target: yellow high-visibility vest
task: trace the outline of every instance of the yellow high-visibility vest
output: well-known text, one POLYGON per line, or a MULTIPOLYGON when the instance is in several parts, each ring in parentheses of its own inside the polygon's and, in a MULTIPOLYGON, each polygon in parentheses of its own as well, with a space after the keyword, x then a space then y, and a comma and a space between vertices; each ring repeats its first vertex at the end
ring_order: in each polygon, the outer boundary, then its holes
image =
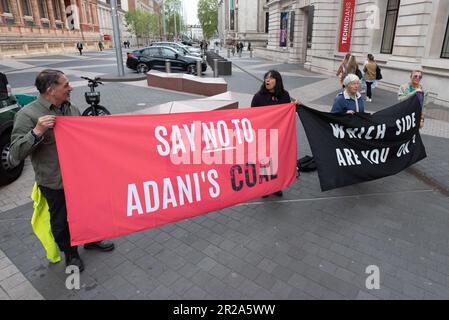
POLYGON ((36 182, 34 186, 31 197, 34 202, 33 206, 34 208, 33 217, 32 215, 31 223, 33 230, 36 235, 41 242, 47 254, 47 258, 53 263, 57 263, 61 260, 59 251, 53 235, 51 230, 49 206, 45 198, 42 194, 36 182))

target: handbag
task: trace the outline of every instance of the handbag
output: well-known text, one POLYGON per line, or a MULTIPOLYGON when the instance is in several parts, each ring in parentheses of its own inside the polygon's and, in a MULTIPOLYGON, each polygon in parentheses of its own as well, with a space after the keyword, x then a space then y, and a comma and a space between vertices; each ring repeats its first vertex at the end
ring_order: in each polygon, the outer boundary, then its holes
POLYGON ((376 64, 376 80, 381 80, 383 77, 382 76, 380 67, 376 64))

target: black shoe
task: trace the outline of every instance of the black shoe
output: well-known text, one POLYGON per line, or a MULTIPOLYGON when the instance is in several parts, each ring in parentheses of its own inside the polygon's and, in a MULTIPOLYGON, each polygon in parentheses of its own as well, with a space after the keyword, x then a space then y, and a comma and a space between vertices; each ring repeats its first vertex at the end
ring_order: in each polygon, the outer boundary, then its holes
POLYGON ((73 266, 77 267, 80 273, 84 271, 84 264, 79 255, 77 251, 73 251, 71 252, 65 252, 65 256, 66 266, 73 266))
POLYGON ((279 197, 282 197, 283 195, 283 191, 278 191, 272 194, 275 195, 279 197))
POLYGON ((112 251, 115 247, 112 241, 104 240, 103 241, 99 241, 95 242, 87 243, 84 245, 84 249, 89 250, 96 250, 105 252, 112 251))

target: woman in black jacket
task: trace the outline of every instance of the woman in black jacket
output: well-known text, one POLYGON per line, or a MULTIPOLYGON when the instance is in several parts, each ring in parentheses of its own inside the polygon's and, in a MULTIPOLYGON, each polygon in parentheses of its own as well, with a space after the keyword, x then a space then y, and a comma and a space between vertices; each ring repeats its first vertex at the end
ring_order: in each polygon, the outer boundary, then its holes
MULTIPOLYGON (((274 105, 283 104, 292 102, 289 93, 284 89, 283 82, 282 78, 279 72, 275 70, 269 70, 264 76, 264 82, 261 87, 259 91, 255 94, 252 100, 251 107, 258 107, 274 105)), ((283 196, 282 190, 274 193, 274 195, 281 197, 283 196)), ((297 102, 294 99, 293 102, 297 102)))

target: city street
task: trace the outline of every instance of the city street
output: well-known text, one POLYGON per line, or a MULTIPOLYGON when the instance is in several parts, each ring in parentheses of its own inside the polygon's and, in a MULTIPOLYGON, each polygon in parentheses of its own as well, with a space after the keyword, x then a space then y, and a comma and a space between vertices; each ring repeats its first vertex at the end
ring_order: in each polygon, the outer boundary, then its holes
MULTIPOLYGON (((297 182, 285 191, 283 198, 272 196, 242 204, 216 212, 115 239, 116 249, 108 254, 79 250, 87 268, 81 275, 81 289, 66 290, 65 263, 50 264, 40 243, 32 231, 30 223, 33 207, 30 197, 34 182, 34 174, 28 159, 21 177, 10 185, 0 188, 0 299, 277 299, 449 299, 449 140, 449 109, 430 104, 427 111, 426 125, 421 132, 428 157, 400 174, 374 181, 324 192, 320 190, 317 172, 302 173, 297 182), (369 289, 366 285, 368 266, 378 266, 380 274, 380 289, 369 289)), ((241 58, 236 55, 230 59, 233 63, 232 76, 224 77, 233 96, 239 100, 241 106, 248 106, 261 84, 264 73, 272 68, 280 71, 289 94, 308 106, 328 112, 340 86, 337 77, 310 72, 298 64, 278 64, 257 58, 250 58, 246 49, 241 58)), ((84 93, 89 88, 81 76, 113 77, 116 73, 115 51, 87 52, 82 56, 72 54, 0 60, 0 72, 6 73, 14 93, 37 94, 34 84, 36 73, 46 68, 62 69, 73 85, 72 102, 82 110, 86 108, 84 93)), ((106 82, 97 89, 101 92, 101 103, 114 114, 134 112, 170 101, 194 99, 200 96, 147 87, 146 80, 124 82, 106 82)), ((396 93, 375 88, 372 103, 366 103, 366 110, 373 113, 396 103, 396 93)), ((311 154, 302 124, 297 121, 298 157, 311 154)), ((204 76, 212 76, 209 66, 204 76)), ((133 74, 125 65, 125 74, 133 74)), ((221 50, 221 55, 226 57, 227 51, 221 50)))

